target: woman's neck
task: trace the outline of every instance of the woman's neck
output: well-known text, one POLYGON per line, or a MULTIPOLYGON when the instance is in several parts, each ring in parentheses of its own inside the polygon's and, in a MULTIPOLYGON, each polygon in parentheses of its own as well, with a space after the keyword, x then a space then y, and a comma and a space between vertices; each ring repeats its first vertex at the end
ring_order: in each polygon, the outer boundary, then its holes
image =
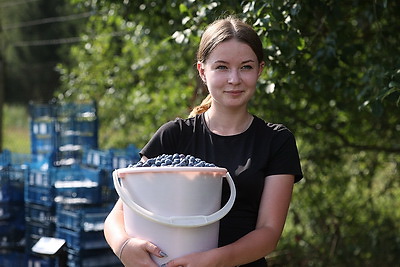
POLYGON ((250 126, 253 120, 253 116, 247 112, 247 110, 243 111, 231 112, 221 112, 211 108, 205 112, 205 118, 207 125, 211 132, 220 135, 225 136, 236 135, 242 133, 247 130, 250 126))

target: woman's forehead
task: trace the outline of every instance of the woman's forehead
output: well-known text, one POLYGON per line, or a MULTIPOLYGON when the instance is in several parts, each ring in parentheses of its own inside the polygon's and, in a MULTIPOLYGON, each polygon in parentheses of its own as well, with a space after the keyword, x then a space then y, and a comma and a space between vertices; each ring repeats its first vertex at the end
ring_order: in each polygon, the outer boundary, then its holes
POLYGON ((242 62, 253 61, 257 62, 257 58, 254 52, 248 44, 233 39, 228 41, 223 42, 217 45, 210 54, 207 61, 210 63, 219 62, 219 61, 230 62, 232 61, 237 62, 237 61, 242 62))

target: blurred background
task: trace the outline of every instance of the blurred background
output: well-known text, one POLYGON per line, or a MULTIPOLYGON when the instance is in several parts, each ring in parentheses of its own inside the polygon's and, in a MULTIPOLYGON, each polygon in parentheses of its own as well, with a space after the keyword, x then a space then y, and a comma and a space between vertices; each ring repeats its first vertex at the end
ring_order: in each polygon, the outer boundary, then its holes
MULTIPOLYGON (((161 124, 176 117, 187 117, 191 108, 199 103, 207 93, 196 75, 195 56, 200 36, 206 25, 219 17, 234 14, 254 26, 263 41, 267 66, 260 80, 251 108, 252 112, 267 121, 285 124, 296 136, 305 178, 296 186, 286 226, 277 250, 268 257, 271 266, 394 266, 400 262, 400 48, 400 3, 396 1, 327 0, 307 1, 281 0, 259 1, 187 1, 73 0, 0 0, 0 91, 1 149, 15 155, 23 154, 31 164, 40 155, 40 164, 29 169, 42 168, 45 163, 58 170, 73 166, 59 163, 72 158, 85 170, 109 171, 112 165, 103 165, 93 161, 91 156, 118 158, 135 161, 134 150, 143 146, 161 124), (43 124, 43 116, 52 119, 43 125, 50 128, 46 138, 57 138, 43 153, 43 138, 35 129, 43 124), (79 146, 78 153, 65 155, 59 151, 66 143, 79 146), (77 141, 65 141, 67 130, 73 130, 77 141), (84 140, 76 127, 90 127, 84 140), (89 107, 92 118, 81 124, 81 115, 88 112, 89 107), (76 122, 72 126, 60 117, 76 122)), ((76 256, 75 264, 84 266, 83 259, 89 250, 66 243, 70 254, 76 256)), ((9 243, 3 242, 3 260, 9 260, 9 243)), ((3 162, 19 171, 12 159, 3 162)), ((28 199, 25 192, 24 203, 35 204, 35 199, 28 199)), ((58 216, 56 203, 55 211, 44 209, 51 215, 58 216)), ((3 216, 3 226, 12 219, 3 216)))

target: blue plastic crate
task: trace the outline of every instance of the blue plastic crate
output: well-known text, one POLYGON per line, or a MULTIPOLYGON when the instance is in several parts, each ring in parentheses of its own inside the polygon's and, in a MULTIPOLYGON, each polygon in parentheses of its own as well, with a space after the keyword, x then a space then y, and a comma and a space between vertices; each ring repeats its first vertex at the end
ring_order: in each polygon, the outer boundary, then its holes
POLYGON ((77 164, 69 166, 54 167, 44 168, 31 168, 29 174, 26 184, 30 186, 44 187, 49 188, 53 186, 58 182, 76 181, 80 181, 82 182, 87 180, 96 182, 100 184, 103 178, 103 173, 99 170, 93 170, 82 168, 77 164))
POLYGON ((57 119, 56 127, 55 129, 57 133, 61 133, 67 135, 76 135, 75 130, 75 122, 73 114, 71 114, 71 115, 57 119))
POLYGON ((10 201, 10 195, 12 192, 10 189, 10 183, 9 176, 8 167, 0 168, 0 202, 5 202, 10 201))
POLYGON ((113 169, 112 165, 113 161, 113 153, 110 151, 105 151, 93 149, 84 149, 83 154, 82 160, 82 164, 87 166, 92 167, 108 170, 112 170, 113 169))
POLYGON ((28 177, 29 173, 29 166, 25 164, 17 165, 18 164, 14 164, 10 166, 9 171, 9 177, 11 182, 19 183, 19 184, 23 185, 25 181, 26 177, 28 177))
POLYGON ((11 162, 11 152, 8 150, 3 150, 0 154, 0 166, 5 167, 3 166, 8 166, 11 162))
POLYGON ((62 120, 73 118, 76 113, 76 104, 71 102, 66 102, 62 103, 58 103, 56 106, 55 113, 56 114, 55 116, 59 121, 62 120))
POLYGON ((24 245, 25 225, 15 224, 16 223, 11 223, 8 221, 0 221, 0 237, 1 235, 0 243, 0 247, 3 248, 15 248, 20 247, 24 245))
POLYGON ((22 168, 19 166, 8 166, 0 170, 0 202, 13 202, 20 203, 24 201, 24 182, 25 178, 28 174, 28 168, 22 168))
POLYGON ((85 250, 78 250, 80 251, 69 249, 67 250, 68 254, 68 261, 67 265, 70 267, 122 267, 123 265, 117 257, 109 247, 105 249, 85 250))
POLYGON ((13 213, 14 215, 15 210, 11 210, 14 208, 13 207, 9 205, 11 204, 8 202, 0 202, 0 221, 4 221, 10 219, 12 215, 13 213))
POLYGON ((70 168, 59 169, 56 173, 56 177, 54 185, 56 193, 56 197, 55 201, 59 203, 72 204, 99 204, 103 202, 102 192, 101 187, 104 180, 104 174, 101 170, 78 167, 70 168))
POLYGON ((81 163, 82 157, 82 151, 81 146, 75 145, 65 145, 60 147, 59 147, 54 156, 54 160, 53 165, 57 167, 70 166, 76 165, 81 163))
POLYGON ((51 222, 44 223, 42 222, 26 222, 25 226, 26 226, 25 236, 28 238, 38 239, 43 236, 52 237, 55 235, 55 230, 56 228, 55 223, 51 222))
POLYGON ((73 231, 73 230, 57 226, 56 231, 56 237, 66 240, 67 246, 68 248, 76 250, 89 250, 96 249, 109 248, 109 246, 105 239, 103 231, 91 231, 87 232, 81 231, 73 231))
POLYGON ((138 160, 134 158, 127 156, 114 156, 113 159, 113 169, 125 168, 138 162, 138 160))
POLYGON ((32 252, 32 247, 38 242, 41 237, 35 236, 28 236, 25 231, 25 237, 24 235, 25 243, 25 253, 27 254, 31 254, 32 252))
POLYGON ((27 186, 33 186, 49 188, 50 187, 54 184, 53 179, 53 173, 54 173, 53 169, 47 169, 31 168, 28 177, 25 182, 27 186))
POLYGON ((25 220, 28 222, 32 222, 47 223, 51 222, 55 223, 56 221, 56 216, 55 205, 49 206, 40 205, 32 203, 25 203, 25 220))
POLYGON ((105 170, 104 173, 104 185, 108 187, 109 187, 115 191, 115 188, 114 187, 112 174, 114 170, 105 170))
POLYGON ((75 165, 71 167, 66 167, 54 168, 54 180, 55 182, 64 181, 80 181, 82 182, 89 181, 95 182, 100 185, 103 180, 104 174, 101 169, 85 168, 78 165, 75 165))
POLYGON ((32 161, 31 159, 31 161, 28 165, 30 169, 48 169, 50 165, 51 166, 53 165, 54 157, 54 151, 50 152, 52 153, 47 153, 31 154, 32 161))
POLYGON ((10 223, 19 224, 23 225, 25 221, 24 211, 25 211, 24 203, 6 202, 0 202, 0 221, 6 221, 10 223))
POLYGON ((76 115, 78 118, 84 118, 88 119, 93 118, 97 118, 97 106, 95 102, 93 100, 92 102, 82 103, 75 103, 75 107, 76 115))
POLYGON ((31 136, 36 137, 34 138, 41 139, 51 137, 55 135, 56 129, 56 123, 54 119, 49 119, 51 120, 43 121, 38 121, 32 120, 30 124, 30 130, 31 136))
POLYGON ((99 185, 103 185, 105 182, 105 171, 101 169, 95 168, 89 168, 81 166, 82 173, 82 177, 83 176, 85 180, 95 181, 99 183, 99 185))
POLYGON ((98 147, 98 139, 97 135, 89 136, 91 135, 79 135, 77 136, 76 137, 76 144, 81 146, 83 149, 86 148, 90 148, 97 149, 98 147))
POLYGON ((42 205, 51 207, 54 203, 55 194, 55 190, 54 187, 46 188, 47 187, 31 186, 26 186, 24 192, 24 199, 26 203, 30 203, 42 205))
POLYGON ((59 261, 57 258, 47 257, 43 257, 31 254, 27 255, 27 261, 26 266, 29 267, 54 267, 59 266, 59 261))
POLYGON ((14 267, 26 267, 26 256, 24 253, 16 251, 10 250, 8 251, 4 251, 0 252, 0 266, 5 267, 11 266, 14 267))
POLYGON ((77 136, 74 131, 71 131, 67 132, 61 132, 57 134, 56 139, 56 144, 57 148, 64 147, 68 147, 68 146, 72 147, 76 145, 77 143, 77 136))
POLYGON ((34 203, 42 205, 50 206, 53 201, 60 203, 99 204, 109 200, 109 192, 103 188, 106 182, 104 170, 99 169, 83 168, 78 165, 75 165, 71 167, 65 167, 49 168, 48 170, 32 169, 26 183, 27 185, 25 189, 25 201, 29 203, 34 203))
POLYGON ((41 154, 47 156, 51 155, 56 149, 56 137, 55 135, 43 137, 38 138, 37 136, 32 136, 31 134, 31 151, 33 155, 41 154))
POLYGON ((101 192, 101 188, 97 182, 87 180, 85 181, 57 181, 55 184, 55 191, 56 196, 54 200, 56 203, 67 204, 99 204, 103 202, 101 192))
POLYGON ((34 103, 30 103, 29 106, 29 113, 31 120, 35 120, 42 121, 52 120, 55 116, 55 105, 53 104, 44 104, 34 103))
POLYGON ((113 169, 124 168, 131 164, 135 164, 136 163, 140 160, 139 151, 135 146, 131 144, 125 149, 113 149, 109 150, 113 153, 113 166, 112 164, 113 169))
POLYGON ((98 128, 98 121, 96 117, 87 118, 85 117, 77 117, 75 120, 75 130, 77 134, 77 135, 84 136, 97 136, 98 128))
POLYGON ((102 231, 104 228, 104 222, 107 216, 110 212, 112 208, 112 205, 100 206, 82 206, 78 207, 72 206, 59 205, 57 208, 57 224, 58 226, 76 231, 82 231, 86 232, 91 231, 102 231))

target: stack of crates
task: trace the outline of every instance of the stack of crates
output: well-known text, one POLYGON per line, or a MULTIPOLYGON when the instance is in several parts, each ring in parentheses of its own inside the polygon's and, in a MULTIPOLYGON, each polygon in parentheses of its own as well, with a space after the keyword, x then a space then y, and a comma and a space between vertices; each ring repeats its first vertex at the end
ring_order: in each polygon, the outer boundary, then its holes
MULTIPOLYGON (((113 170, 127 167, 136 163, 140 160, 139 156, 139 152, 137 148, 133 145, 129 145, 126 149, 111 149, 107 150, 89 149, 84 150, 82 161, 82 165, 86 166, 90 168, 96 168, 104 170, 107 174, 108 177, 111 177, 113 170)), ((109 186, 113 189, 112 178, 108 181, 110 182, 109 186)))
POLYGON ((136 149, 133 145, 126 149, 102 151, 98 149, 98 123, 96 105, 88 104, 62 103, 64 104, 35 105, 31 104, 30 109, 31 118, 32 160, 29 175, 25 182, 26 230, 25 234, 27 251, 30 255, 28 263, 33 266, 54 266, 54 259, 49 259, 30 253, 32 246, 42 237, 54 237, 65 240, 68 257, 67 266, 74 267, 103 266, 121 266, 120 262, 106 242, 103 231, 104 221, 118 197, 113 186, 111 174, 112 170, 137 162, 138 158, 136 149), (97 163, 98 154, 107 155, 107 164, 97 163))
POLYGON ((31 155, 17 155, 7 151, 0 152, 0 266, 56 267, 61 265, 59 256, 41 255, 32 251, 32 247, 43 237, 52 237, 65 240, 65 247, 61 250, 66 252, 67 267, 112 266, 122 266, 120 262, 106 242, 103 233, 104 221, 118 197, 113 185, 112 172, 116 169, 125 167, 138 161, 138 151, 133 144, 124 149, 98 150, 98 124, 96 104, 49 103, 51 104, 30 104, 31 155))
POLYGON ((104 227, 104 220, 111 210, 113 206, 110 204, 103 204, 105 205, 93 206, 86 205, 82 206, 78 205, 59 205, 57 209, 57 228, 56 233, 58 238, 66 240, 68 256, 68 266, 72 267, 85 266, 102 266, 106 267, 111 266, 122 266, 119 260, 114 254, 105 240, 103 231, 104 227))
POLYGON ((121 266, 120 262, 108 245, 105 240, 103 231, 104 221, 118 197, 114 188, 112 177, 112 172, 116 169, 126 167, 130 164, 134 164, 139 160, 138 151, 135 146, 131 145, 124 149, 111 149, 107 150, 91 149, 85 149, 82 157, 81 168, 87 171, 92 170, 99 170, 103 173, 105 178, 102 183, 102 192, 103 200, 101 200, 102 205, 84 205, 86 206, 66 204, 58 206, 57 216, 58 220, 57 225, 57 237, 67 240, 68 254, 68 266, 72 267, 85 266, 121 266))
POLYGON ((35 105, 31 103, 29 107, 30 121, 30 128, 31 150, 32 155, 35 155, 35 161, 40 164, 48 163, 51 159, 56 149, 56 131, 55 106, 52 104, 35 104, 35 105))
POLYGON ((31 149, 32 153, 38 159, 38 163, 49 163, 54 166, 66 166, 80 163, 82 155, 84 149, 98 148, 98 123, 97 108, 95 103, 66 103, 36 104, 30 103, 29 110, 31 121, 31 149))
POLYGON ((116 200, 116 195, 110 186, 105 172, 101 169, 90 168, 80 165, 71 165, 73 166, 55 167, 41 170, 32 168, 26 182, 25 198, 26 216, 26 240, 28 253, 41 237, 54 237, 66 240, 68 252, 68 266, 104 266, 88 264, 88 260, 84 258, 86 251, 96 251, 102 255, 109 255, 108 264, 112 260, 118 264, 118 260, 113 254, 105 240, 103 232, 103 224, 106 217, 116 200))
POLYGON ((56 140, 55 165, 69 165, 77 163, 80 163, 82 155, 84 149, 98 148, 98 120, 96 106, 94 103, 85 104, 67 103, 57 105, 55 114, 56 116, 56 140))
POLYGON ((24 258, 23 256, 25 224, 24 209, 24 182, 25 178, 28 174, 28 166, 24 165, 14 164, 12 160, 10 151, 4 150, 0 155, 0 266, 12 266, 7 263, 13 263, 13 266, 24 266, 23 262, 24 258))

